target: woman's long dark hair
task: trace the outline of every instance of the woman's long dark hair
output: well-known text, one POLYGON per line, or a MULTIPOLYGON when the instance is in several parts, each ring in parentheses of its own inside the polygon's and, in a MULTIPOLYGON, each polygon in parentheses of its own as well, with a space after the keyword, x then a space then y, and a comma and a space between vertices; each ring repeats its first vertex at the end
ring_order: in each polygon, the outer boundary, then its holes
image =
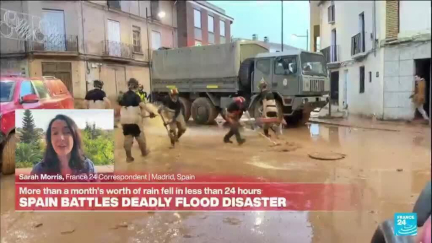
POLYGON ((46 134, 46 148, 44 157, 43 162, 47 168, 48 172, 53 173, 60 173, 60 162, 54 149, 52 143, 51 134, 52 126, 53 122, 57 120, 61 120, 65 122, 70 131, 72 135, 74 144, 71 152, 71 157, 69 162, 69 166, 75 173, 75 171, 84 169, 85 165, 84 160, 85 162, 84 152, 83 154, 81 136, 78 128, 75 122, 69 117, 65 115, 58 115, 50 121, 46 134))

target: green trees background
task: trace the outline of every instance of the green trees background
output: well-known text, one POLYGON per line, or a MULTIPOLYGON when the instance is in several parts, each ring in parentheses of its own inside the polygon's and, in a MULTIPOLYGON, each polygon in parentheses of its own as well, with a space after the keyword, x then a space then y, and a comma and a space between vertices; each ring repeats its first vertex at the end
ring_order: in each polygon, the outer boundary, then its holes
MULTIPOLYGON (((16 149, 16 168, 25 168, 32 167, 43 159, 46 146, 44 129, 36 128, 32 114, 30 110, 25 110, 22 122, 24 128, 17 128, 17 137, 19 138, 16 149)), ((114 163, 114 130, 104 130, 97 128, 95 124, 91 124, 87 123, 85 129, 80 130, 83 144, 82 144, 85 156, 91 160, 96 165, 108 165, 114 163)))

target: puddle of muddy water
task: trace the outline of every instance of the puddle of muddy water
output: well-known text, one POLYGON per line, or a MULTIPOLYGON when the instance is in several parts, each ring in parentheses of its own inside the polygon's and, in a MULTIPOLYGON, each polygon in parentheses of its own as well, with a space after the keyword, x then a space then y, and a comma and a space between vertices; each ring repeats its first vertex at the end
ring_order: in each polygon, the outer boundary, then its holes
POLYGON ((300 161, 294 162, 288 162, 284 163, 276 161, 268 160, 264 161, 258 156, 253 156, 249 162, 246 163, 249 165, 264 169, 277 170, 296 170, 305 169, 314 170, 314 166, 315 168, 317 164, 304 161, 298 162, 300 161))
POLYGON ((297 242, 308 243, 312 242, 313 232, 310 224, 308 220, 309 216, 309 212, 260 212, 255 212, 205 213, 206 219, 201 219, 194 217, 189 217, 182 223, 189 228, 194 228, 189 232, 190 238, 177 241, 176 242, 244 242, 252 243, 271 242, 297 242))

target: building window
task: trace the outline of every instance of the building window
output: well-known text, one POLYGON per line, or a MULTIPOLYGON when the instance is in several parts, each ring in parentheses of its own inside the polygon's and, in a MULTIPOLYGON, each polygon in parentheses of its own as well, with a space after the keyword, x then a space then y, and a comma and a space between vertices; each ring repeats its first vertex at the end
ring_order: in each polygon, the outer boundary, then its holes
POLYGON ((153 31, 152 31, 152 43, 151 41, 152 46, 152 50, 158 50, 161 46, 161 34, 159 32, 153 31))
POLYGON ((365 23, 364 12, 362 12, 359 16, 359 22, 361 37, 360 44, 361 52, 365 52, 365 23))
POLYGON ((194 27, 196 28, 200 28, 201 30, 201 12, 195 9, 194 10, 194 27))
POLYGON ((214 20, 213 16, 210 16, 209 14, 208 19, 208 30, 209 32, 214 33, 214 20))
POLYGON ((369 72, 369 81, 371 84, 372 80, 372 72, 369 72))
POLYGON ((365 91, 365 67, 363 66, 361 66, 359 72, 360 70, 360 78, 359 76, 360 80, 360 88, 359 92, 362 93, 366 92, 365 91))
POLYGON ((142 53, 141 44, 141 31, 139 27, 135 26, 133 26, 133 48, 134 52, 142 53))
POLYGON ((328 8, 328 23, 329 23, 333 24, 335 21, 335 6, 333 2, 332 2, 330 6, 328 8))
POLYGON ((155 20, 159 20, 160 22, 160 18, 158 14, 160 9, 159 5, 159 1, 150 1, 150 12, 151 18, 155 20))
POLYGON ((209 44, 213 44, 215 43, 214 38, 214 20, 213 16, 210 16, 209 14, 208 19, 208 42, 209 44))
POLYGON ((317 38, 316 36, 315 43, 315 52, 318 52, 320 49, 320 36, 318 36, 317 38))
POLYGON ((45 30, 44 47, 46 51, 66 51, 66 40, 65 25, 64 10, 58 10, 42 9, 43 17, 43 27, 45 30))
POLYGON ((120 57, 121 55, 121 46, 120 27, 120 23, 116 21, 110 20, 108 20, 108 34, 107 38, 106 47, 105 46, 107 53, 111 56, 116 56, 120 57))
POLYGON ((112 8, 116 9, 121 10, 121 8, 120 1, 116 0, 118 1, 109 1, 111 0, 107 1, 108 8, 112 8))
POLYGON ((201 20, 201 12, 195 9, 194 10, 194 35, 196 40, 202 40, 201 20))
POLYGON ((220 23, 220 36, 226 37, 224 36, 226 35, 225 28, 225 21, 221 20, 220 23))

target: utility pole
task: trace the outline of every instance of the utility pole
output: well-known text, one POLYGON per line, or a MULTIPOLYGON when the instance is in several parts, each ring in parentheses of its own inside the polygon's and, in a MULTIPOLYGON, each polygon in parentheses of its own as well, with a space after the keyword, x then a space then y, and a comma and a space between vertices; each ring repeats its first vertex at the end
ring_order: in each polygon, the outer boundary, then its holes
POLYGON ((148 53, 147 51, 148 59, 148 65, 149 71, 148 69, 149 75, 150 96, 152 100, 153 99, 152 90, 152 80, 151 71, 152 67, 150 57, 151 56, 150 43, 149 31, 150 25, 150 17, 148 14, 148 10, 146 6, 146 21, 147 29, 146 27, 147 33, 147 45, 148 53))
POLYGON ((306 51, 310 50, 309 49, 309 45, 308 47, 309 43, 309 38, 308 33, 308 29, 306 29, 306 43, 307 47, 306 45, 306 51))
POLYGON ((281 0, 281 52, 283 52, 284 41, 283 40, 283 0, 281 0))

